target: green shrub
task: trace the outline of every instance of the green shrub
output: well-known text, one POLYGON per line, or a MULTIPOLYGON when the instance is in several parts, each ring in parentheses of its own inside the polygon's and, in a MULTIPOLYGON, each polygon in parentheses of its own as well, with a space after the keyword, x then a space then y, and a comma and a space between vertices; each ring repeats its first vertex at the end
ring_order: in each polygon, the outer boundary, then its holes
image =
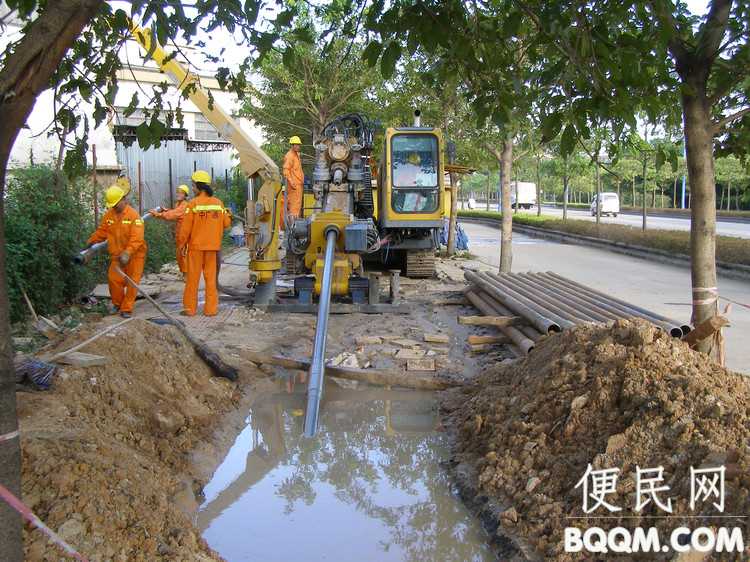
POLYGON ((88 291, 101 271, 100 262, 86 268, 72 264, 72 256, 85 245, 86 239, 93 226, 93 218, 84 200, 90 201, 91 189, 85 182, 67 182, 63 179, 57 187, 53 170, 46 166, 33 166, 25 169, 16 170, 8 177, 5 204, 5 232, 7 259, 7 270, 12 321, 18 321, 26 315, 27 310, 21 291, 25 290, 37 311, 42 314, 53 314, 62 304, 71 302, 88 291))
POLYGON ((157 272, 165 263, 174 262, 176 258, 176 245, 174 231, 174 225, 175 223, 151 218, 145 222, 145 238, 148 245, 148 250, 144 272, 146 273, 157 272))

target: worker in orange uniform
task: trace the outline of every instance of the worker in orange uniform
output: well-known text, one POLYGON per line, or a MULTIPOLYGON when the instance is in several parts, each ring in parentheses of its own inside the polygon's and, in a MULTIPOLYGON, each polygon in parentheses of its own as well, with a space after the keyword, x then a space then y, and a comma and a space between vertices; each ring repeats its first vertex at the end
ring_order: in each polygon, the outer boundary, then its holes
MULTIPOLYGON (((177 240, 184 218, 188 203, 187 198, 189 194, 189 189, 187 185, 182 184, 177 187, 176 194, 176 203, 174 208, 162 211, 155 209, 148 211, 152 216, 159 219, 176 222, 175 235, 175 240, 177 240)), ((183 248, 176 244, 176 260, 181 273, 185 277, 187 273, 187 255, 183 248)))
POLYGON ((289 217, 296 218, 300 217, 302 205, 304 176, 300 156, 302 142, 299 136, 292 136, 289 141, 290 148, 284 157, 283 164, 283 175, 287 182, 286 191, 286 212, 289 217))
POLYGON ((111 262, 108 273, 108 281, 111 300, 116 310, 119 310, 121 316, 127 318, 131 317, 137 293, 136 289, 128 284, 124 277, 115 270, 117 266, 137 284, 140 280, 144 269, 147 247, 144 237, 144 224, 136 210, 129 205, 125 197, 126 191, 118 185, 112 185, 105 191, 105 200, 108 210, 104 215, 98 228, 88 239, 88 247, 106 240, 111 262))
POLYGON ((231 226, 231 214, 224 206, 221 200, 213 196, 213 191, 210 185, 211 177, 206 171, 198 170, 192 174, 193 188, 195 196, 187 205, 184 218, 177 239, 178 247, 183 248, 187 247, 187 276, 183 298, 183 315, 193 316, 197 313, 199 284, 202 271, 205 284, 205 303, 203 312, 205 316, 215 316, 218 311, 217 266, 224 231, 231 226))

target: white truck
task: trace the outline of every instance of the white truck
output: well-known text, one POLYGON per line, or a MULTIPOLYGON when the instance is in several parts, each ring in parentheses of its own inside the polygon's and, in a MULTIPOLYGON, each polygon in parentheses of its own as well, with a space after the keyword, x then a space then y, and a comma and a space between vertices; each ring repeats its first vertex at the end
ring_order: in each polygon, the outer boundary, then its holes
POLYGON ((537 199, 536 184, 531 182, 520 182, 514 181, 510 183, 511 193, 511 204, 512 208, 517 208, 529 209, 537 204, 537 199))
MULTIPOLYGON (((599 194, 601 201, 600 216, 608 215, 616 217, 620 211, 620 204, 618 195, 614 192, 604 192, 599 194)), ((596 216, 597 212, 597 203, 599 199, 596 195, 590 205, 591 216, 596 216)))

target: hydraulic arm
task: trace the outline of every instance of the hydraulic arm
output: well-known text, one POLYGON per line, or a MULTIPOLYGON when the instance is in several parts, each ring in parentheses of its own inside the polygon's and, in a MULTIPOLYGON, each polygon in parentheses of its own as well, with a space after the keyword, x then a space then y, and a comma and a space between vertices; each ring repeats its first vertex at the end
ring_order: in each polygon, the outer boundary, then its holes
POLYGON ((191 101, 217 130, 223 138, 229 141, 238 152, 242 171, 251 179, 257 177, 263 182, 255 198, 249 187, 246 214, 247 241, 250 252, 250 269, 256 273, 256 303, 265 304, 274 298, 276 275, 281 266, 279 255, 279 232, 281 220, 282 198, 281 176, 277 165, 245 132, 234 119, 209 94, 202 86, 199 77, 192 73, 179 61, 170 57, 152 36, 151 30, 132 24, 131 33, 135 39, 185 97, 191 101))

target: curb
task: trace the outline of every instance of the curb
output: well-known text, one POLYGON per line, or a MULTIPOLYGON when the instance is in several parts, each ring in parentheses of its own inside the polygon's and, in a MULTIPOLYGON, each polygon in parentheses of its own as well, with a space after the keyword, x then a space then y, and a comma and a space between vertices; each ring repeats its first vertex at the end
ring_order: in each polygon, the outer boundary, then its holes
MULTIPOLYGON (((682 254, 675 254, 661 250, 598 238, 513 223, 513 230, 532 237, 552 240, 560 242, 569 242, 597 248, 652 261, 665 262, 681 266, 690 267, 690 257, 682 254)), ((750 280, 750 266, 717 261, 716 266, 718 272, 728 277, 740 280, 750 280)), ((473 222, 495 227, 500 226, 500 219, 458 216, 459 221, 473 222)))

